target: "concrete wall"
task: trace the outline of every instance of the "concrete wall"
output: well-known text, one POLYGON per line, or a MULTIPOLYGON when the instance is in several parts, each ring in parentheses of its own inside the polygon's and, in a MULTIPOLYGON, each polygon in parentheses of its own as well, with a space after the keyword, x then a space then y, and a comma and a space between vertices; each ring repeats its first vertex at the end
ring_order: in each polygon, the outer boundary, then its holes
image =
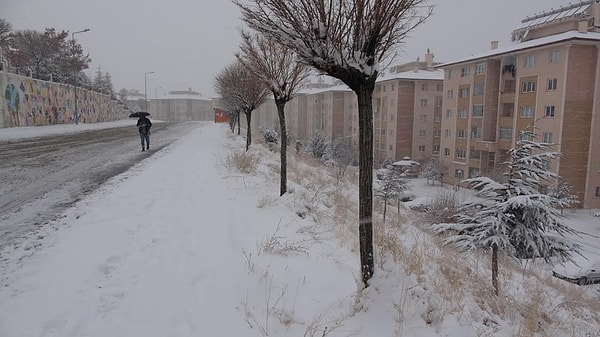
MULTIPOLYGON (((44 81, 9 73, 0 72, 0 128, 11 127, 37 126, 72 123, 75 111, 75 93, 73 87, 68 85, 44 81)), ((77 92, 77 108, 79 112, 79 123, 93 123, 119 120, 127 118, 127 111, 109 96, 79 88, 77 92)))

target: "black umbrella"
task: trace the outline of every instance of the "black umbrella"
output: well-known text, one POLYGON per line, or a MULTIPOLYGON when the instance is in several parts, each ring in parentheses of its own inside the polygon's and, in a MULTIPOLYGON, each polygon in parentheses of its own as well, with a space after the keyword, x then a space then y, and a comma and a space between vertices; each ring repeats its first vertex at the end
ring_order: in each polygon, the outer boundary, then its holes
POLYGON ((150 116, 150 113, 142 111, 139 111, 137 112, 132 113, 128 116, 131 118, 138 118, 144 116, 150 116))

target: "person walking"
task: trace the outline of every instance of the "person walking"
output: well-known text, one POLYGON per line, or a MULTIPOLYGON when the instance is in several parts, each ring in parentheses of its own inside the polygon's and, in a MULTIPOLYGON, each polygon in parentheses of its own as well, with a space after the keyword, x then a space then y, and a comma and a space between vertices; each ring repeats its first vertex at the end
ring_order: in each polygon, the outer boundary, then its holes
POLYGON ((139 132, 141 141, 142 151, 148 150, 149 149, 150 137, 150 131, 152 124, 150 120, 144 116, 142 116, 138 119, 137 124, 137 125, 139 132))

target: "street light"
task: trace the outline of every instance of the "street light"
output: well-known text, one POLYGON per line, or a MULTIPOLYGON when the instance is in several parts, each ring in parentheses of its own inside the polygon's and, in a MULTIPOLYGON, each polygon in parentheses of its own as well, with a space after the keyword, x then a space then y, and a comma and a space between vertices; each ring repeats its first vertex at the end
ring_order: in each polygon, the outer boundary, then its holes
MULTIPOLYGON (((74 95, 75 105, 74 103, 75 110, 74 115, 75 123, 77 126, 78 122, 78 109, 77 88, 77 71, 75 67, 75 64, 73 64, 74 68, 73 67, 74 75, 74 95)), ((73 59, 75 59, 75 37, 74 39, 75 34, 82 33, 90 31, 90 29, 83 29, 83 30, 72 32, 72 45, 73 59)))
MULTIPOLYGON (((158 89, 160 89, 163 87, 161 86, 155 88, 155 114, 159 113, 158 112, 158 106, 157 95, 158 89)), ((155 117, 156 119, 156 116, 155 117)))
POLYGON ((150 72, 146 72, 144 75, 145 81, 145 91, 144 89, 145 97, 145 111, 148 112, 147 105, 147 75, 152 74, 154 74, 154 71, 150 72))

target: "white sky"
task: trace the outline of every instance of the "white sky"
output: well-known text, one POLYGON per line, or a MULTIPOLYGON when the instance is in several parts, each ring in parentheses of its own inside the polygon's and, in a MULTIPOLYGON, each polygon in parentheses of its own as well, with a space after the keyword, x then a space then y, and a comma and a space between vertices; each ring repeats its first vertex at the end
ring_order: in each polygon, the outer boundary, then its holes
MULTIPOLYGON (((147 76, 148 98, 172 90, 186 90, 190 87, 208 97, 214 96, 213 79, 218 72, 233 61, 239 44, 238 28, 241 24, 238 9, 228 0, 181 0, 159 1, 135 0, 0 0, 0 16, 10 22, 15 29, 30 29, 41 30, 47 27, 73 32, 88 28, 90 32, 75 34, 76 39, 90 55, 92 59, 89 75, 99 67, 110 73, 116 90, 123 88, 136 88, 144 92, 144 72, 156 72, 147 76)), ((510 33, 526 16, 545 10, 568 4, 568 0, 454 0, 450 1, 434 0, 432 4, 437 3, 434 15, 426 24, 418 28, 402 47, 404 52, 398 63, 408 62, 423 56, 429 47, 436 56, 435 61, 446 62, 489 49, 489 41, 498 40, 501 45, 509 43, 510 33)))
MULTIPOLYGON (((297 164, 298 171, 312 172, 303 182, 308 189, 294 183, 290 172, 289 193, 280 199, 276 170, 279 154, 254 144, 250 152, 262 158, 256 175, 227 170, 222 164, 231 151, 244 151, 243 137, 231 137, 225 125, 194 123, 198 126, 176 142, 111 180, 69 209, 55 222, 46 225, 19 243, 0 251, 0 336, 35 336, 52 337, 111 336, 116 337, 265 336, 261 328, 270 336, 322 336, 324 328, 342 324, 327 336, 365 336, 474 337, 478 336, 509 337, 516 336, 521 324, 481 310, 482 299, 475 301, 471 294, 484 292, 483 285, 489 285, 489 272, 485 256, 461 255, 444 257, 427 234, 413 226, 387 228, 411 254, 422 269, 422 275, 406 274, 405 265, 376 257, 377 267, 372 286, 358 296, 359 254, 350 249, 357 236, 354 220, 333 224, 335 207, 325 201, 332 188, 345 188, 322 175, 322 183, 315 185, 317 175, 325 171, 294 162, 290 153, 288 169, 297 164), (465 282, 466 288, 448 298, 448 282, 440 275, 440 258, 447 263, 446 272, 458 261, 469 266, 469 274, 480 273, 483 277, 476 283, 465 282), (293 247, 289 255, 267 253, 264 247, 269 241, 273 249, 293 247), (304 219, 297 215, 299 209, 308 214, 304 219), (315 333, 306 332, 312 324, 315 333)), ((540 278, 531 277, 518 267, 510 277, 502 269, 501 284, 503 295, 509 298, 504 318, 520 319, 514 308, 525 307, 537 293, 531 289, 543 288, 538 309, 548 310, 550 317, 544 321, 544 331, 557 336, 566 336, 565 331, 553 333, 546 324, 561 322, 578 336, 598 332, 599 325, 589 321, 595 314, 581 315, 565 312, 570 306, 569 294, 597 297, 600 285, 579 287, 551 277, 549 267, 529 264, 526 268, 540 272, 540 278), (544 286, 542 278, 570 289, 559 294, 556 289, 544 286)), ((568 216, 573 225, 596 235, 584 238, 596 254, 600 220, 586 211, 568 216)), ((440 190, 416 179, 411 190, 420 198, 435 196, 440 190)), ((21 137, 54 134, 56 126, 30 128, 21 137)), ((342 193, 356 199, 355 185, 342 193)), ((96 127, 122 126, 124 122, 96 124, 96 127)), ((62 132, 80 132, 78 128, 61 128, 62 132)), ((469 197, 461 191, 456 194, 459 198, 469 197)), ((20 138, 14 134, 0 139, 20 138)), ((26 212, 42 211, 25 207, 26 212)))

